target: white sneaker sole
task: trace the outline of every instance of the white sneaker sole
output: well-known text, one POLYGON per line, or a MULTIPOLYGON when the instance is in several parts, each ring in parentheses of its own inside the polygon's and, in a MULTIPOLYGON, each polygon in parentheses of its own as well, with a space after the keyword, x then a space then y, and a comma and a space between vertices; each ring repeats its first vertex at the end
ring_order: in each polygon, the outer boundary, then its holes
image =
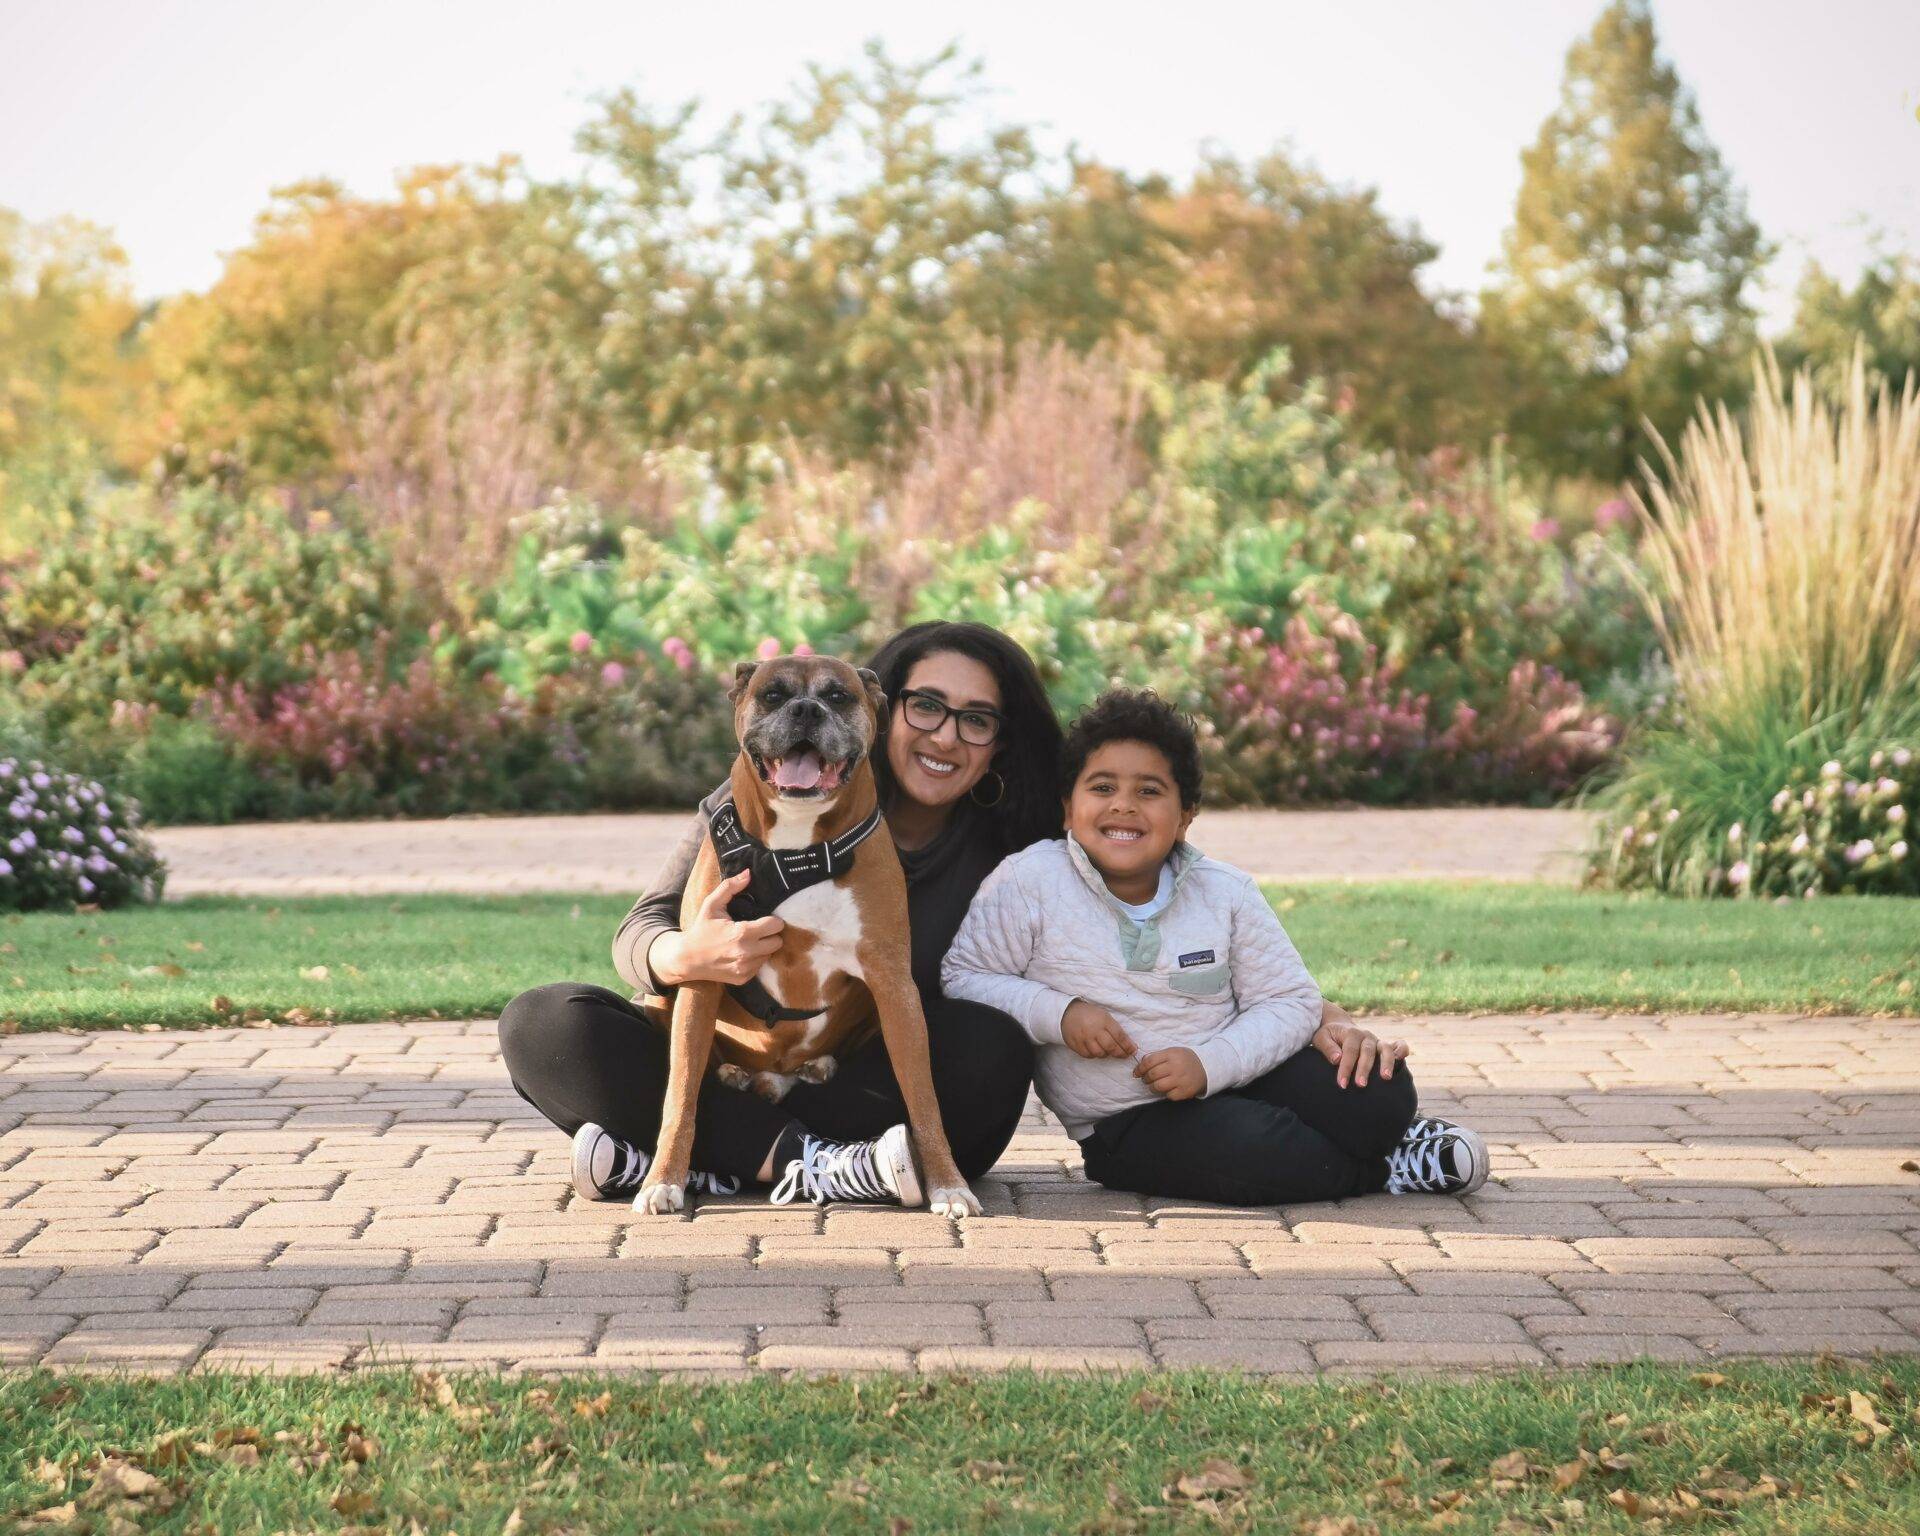
POLYGON ((1452 1194, 1465 1195, 1474 1193, 1487 1183, 1490 1172, 1490 1152, 1484 1139, 1478 1132, 1463 1126, 1455 1126, 1460 1155, 1469 1164, 1465 1182, 1452 1194))
POLYGON ((894 1184, 902 1207, 919 1207, 926 1201, 916 1162, 910 1132, 905 1124, 891 1127, 876 1143, 876 1151, 892 1172, 894 1184))
MULTIPOLYGON (((575 1134, 572 1143, 572 1181, 577 1194, 584 1200, 602 1201, 616 1197, 604 1191, 602 1177, 611 1171, 611 1136, 599 1125, 589 1122, 582 1125, 575 1134), (606 1166, 596 1177, 596 1166, 604 1159, 606 1166)), ((641 1155, 643 1177, 645 1166, 650 1160, 643 1151, 641 1155)))

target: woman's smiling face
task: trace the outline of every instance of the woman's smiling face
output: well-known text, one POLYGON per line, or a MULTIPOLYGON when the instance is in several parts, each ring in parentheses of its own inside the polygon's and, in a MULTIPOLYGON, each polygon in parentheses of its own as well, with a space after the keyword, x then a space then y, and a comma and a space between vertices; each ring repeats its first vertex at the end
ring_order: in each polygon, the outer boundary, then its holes
MULTIPOLYGON (((960 739, 957 720, 950 715, 932 732, 918 730, 909 721, 898 696, 891 703, 887 748, 888 761, 901 794, 927 807, 950 806, 969 794, 986 772, 998 747, 998 740, 981 747, 960 739)), ((994 674, 986 665, 964 654, 938 651, 921 658, 910 670, 901 693, 920 692, 937 698, 951 709, 999 711, 1003 701, 994 674)))

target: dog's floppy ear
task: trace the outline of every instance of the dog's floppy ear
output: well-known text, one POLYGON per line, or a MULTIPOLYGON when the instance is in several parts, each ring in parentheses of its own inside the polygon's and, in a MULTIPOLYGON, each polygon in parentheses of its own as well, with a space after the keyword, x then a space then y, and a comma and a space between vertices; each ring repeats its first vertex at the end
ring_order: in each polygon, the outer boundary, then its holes
POLYGON ((737 704, 761 664, 757 661, 741 661, 736 664, 733 682, 729 690, 728 696, 731 701, 737 704))
POLYGON ((877 720, 884 723, 886 719, 889 706, 887 696, 876 673, 868 668, 857 668, 857 675, 863 684, 877 720))

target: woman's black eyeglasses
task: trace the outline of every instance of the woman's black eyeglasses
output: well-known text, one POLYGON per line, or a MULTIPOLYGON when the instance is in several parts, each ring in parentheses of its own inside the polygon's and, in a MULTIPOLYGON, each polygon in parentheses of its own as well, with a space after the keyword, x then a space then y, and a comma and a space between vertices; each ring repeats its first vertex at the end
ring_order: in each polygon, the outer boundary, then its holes
POLYGON ((953 709, 936 695, 919 690, 905 690, 899 696, 901 709, 909 725, 923 733, 934 733, 950 716, 955 719, 959 739, 975 747, 990 745, 997 737, 1003 718, 999 712, 981 707, 953 709))

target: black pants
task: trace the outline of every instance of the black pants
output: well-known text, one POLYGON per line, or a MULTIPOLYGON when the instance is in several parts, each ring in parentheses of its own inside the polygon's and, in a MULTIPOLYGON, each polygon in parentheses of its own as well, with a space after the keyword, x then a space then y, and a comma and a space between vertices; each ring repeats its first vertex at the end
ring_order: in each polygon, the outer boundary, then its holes
MULTIPOLYGON (((499 1033, 506 1067, 517 1091, 568 1136, 589 1120, 651 1153, 659 1135, 668 1076, 669 1048, 666 1034, 621 995, 596 985, 561 983, 531 989, 512 1000, 499 1018, 499 1033)), ((836 1074, 825 1084, 796 1083, 780 1105, 706 1078, 698 1103, 691 1165, 695 1170, 755 1179, 775 1141, 791 1126, 833 1140, 868 1140, 908 1117, 883 1041, 878 1034, 838 1061, 836 1074)), ((1033 1064, 1031 1043, 1016 1022, 994 1009, 950 999, 924 998, 933 1085, 955 1161, 968 1179, 986 1173, 1011 1141, 1027 1099, 1033 1064)))
POLYGON ((1403 1061, 1388 1080, 1375 1075, 1365 1087, 1339 1088, 1333 1066, 1310 1045, 1256 1080, 1211 1097, 1144 1104, 1099 1121, 1081 1144, 1087 1176, 1111 1188, 1151 1195, 1245 1205, 1304 1203, 1378 1192, 1387 1178, 1386 1155, 1406 1133, 1417 1111, 1414 1083, 1403 1061))

